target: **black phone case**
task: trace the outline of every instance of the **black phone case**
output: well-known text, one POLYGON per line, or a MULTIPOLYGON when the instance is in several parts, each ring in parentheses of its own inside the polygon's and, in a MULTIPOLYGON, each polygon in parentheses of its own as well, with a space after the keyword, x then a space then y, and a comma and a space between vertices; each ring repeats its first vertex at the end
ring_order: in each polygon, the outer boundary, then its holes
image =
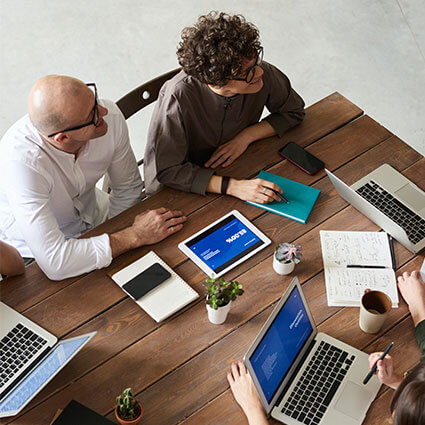
POLYGON ((166 280, 171 277, 171 274, 162 266, 158 263, 154 263, 154 264, 133 278, 128 282, 121 287, 130 295, 130 296, 136 300, 141 298, 166 280))

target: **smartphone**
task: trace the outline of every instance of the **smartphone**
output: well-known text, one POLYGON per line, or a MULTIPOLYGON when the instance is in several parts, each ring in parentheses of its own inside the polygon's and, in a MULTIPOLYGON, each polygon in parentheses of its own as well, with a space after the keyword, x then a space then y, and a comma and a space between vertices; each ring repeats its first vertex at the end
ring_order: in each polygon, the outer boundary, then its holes
POLYGON ((158 263, 154 263, 154 264, 133 278, 128 282, 121 287, 134 299, 137 300, 141 298, 166 280, 172 276, 162 265, 158 263))
POLYGON ((304 149, 294 142, 288 142, 279 152, 280 156, 281 155, 305 172, 312 175, 324 168, 324 163, 319 159, 304 149))

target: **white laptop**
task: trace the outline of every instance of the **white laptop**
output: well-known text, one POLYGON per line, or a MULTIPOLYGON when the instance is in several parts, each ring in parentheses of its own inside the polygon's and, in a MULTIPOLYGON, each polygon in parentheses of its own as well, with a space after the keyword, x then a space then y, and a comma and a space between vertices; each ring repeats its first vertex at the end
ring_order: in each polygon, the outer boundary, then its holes
POLYGON ((45 387, 53 378, 96 333, 94 332, 60 341, 56 337, 0 301, 0 417, 11 416, 15 415, 25 407, 41 389, 45 387))
POLYGON ((328 170, 324 169, 340 196, 378 225, 413 253, 417 253, 425 249, 425 193, 408 179, 388 164, 384 164, 349 187, 328 170))
POLYGON ((342 342, 323 333, 318 333, 298 280, 295 277, 268 319, 245 356, 244 361, 251 375, 265 410, 275 419, 288 425, 312 424, 341 425, 358 425, 362 423, 368 409, 380 387, 379 381, 375 376, 364 386, 362 382, 369 371, 368 355, 342 342))

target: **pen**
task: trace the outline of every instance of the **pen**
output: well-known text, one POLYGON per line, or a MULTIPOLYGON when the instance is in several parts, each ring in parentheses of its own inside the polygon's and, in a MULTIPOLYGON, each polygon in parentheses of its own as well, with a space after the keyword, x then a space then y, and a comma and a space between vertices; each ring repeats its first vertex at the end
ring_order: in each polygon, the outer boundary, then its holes
POLYGON ((383 269, 387 268, 385 266, 369 265, 348 265, 345 267, 350 268, 359 268, 376 269, 383 269))
POLYGON ((394 244, 393 239, 391 235, 389 235, 390 253, 391 253, 392 267, 395 272, 396 270, 396 262, 394 248, 394 244))
POLYGON ((366 385, 377 369, 377 365, 378 361, 383 360, 384 358, 388 353, 392 347, 393 346, 393 342, 391 342, 380 357, 376 362, 363 381, 363 384, 366 385))
POLYGON ((289 201, 280 193, 276 190, 269 188, 271 190, 277 195, 278 195, 279 198, 286 203, 289 203, 289 201))

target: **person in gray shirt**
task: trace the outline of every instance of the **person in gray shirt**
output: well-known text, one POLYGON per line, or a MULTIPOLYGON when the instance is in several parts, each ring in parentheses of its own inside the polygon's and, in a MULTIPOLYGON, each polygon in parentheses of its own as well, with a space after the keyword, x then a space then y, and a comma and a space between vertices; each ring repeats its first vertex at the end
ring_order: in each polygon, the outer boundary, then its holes
POLYGON ((263 49, 260 43, 258 29, 239 15, 230 16, 224 13, 211 12, 199 18, 195 25, 184 29, 177 55, 182 71, 164 84, 159 94, 150 125, 144 160, 144 172, 146 191, 149 196, 165 186, 200 194, 208 192, 228 194, 244 200, 265 203, 281 200, 274 191, 283 192, 277 185, 261 179, 243 180, 215 175, 216 168, 229 166, 255 141, 276 135, 280 137, 283 133, 301 122, 305 115, 303 100, 293 89, 287 76, 271 64, 263 62, 263 49), (260 121, 264 106, 271 113, 260 121))

